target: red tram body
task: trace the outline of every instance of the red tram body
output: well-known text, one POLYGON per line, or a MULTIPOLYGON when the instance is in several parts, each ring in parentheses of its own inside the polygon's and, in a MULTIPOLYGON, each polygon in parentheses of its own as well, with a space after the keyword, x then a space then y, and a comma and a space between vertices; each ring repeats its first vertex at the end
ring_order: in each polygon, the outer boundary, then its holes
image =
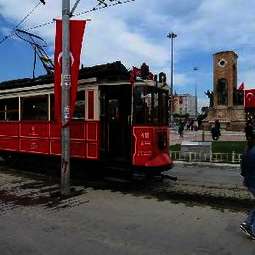
MULTIPOLYGON (((70 131, 71 141, 70 146, 71 158, 99 162, 112 165, 116 163, 126 165, 129 169, 142 171, 146 173, 155 172, 159 173, 172 167, 172 161, 169 155, 168 103, 168 92, 156 86, 154 81, 138 80, 132 88, 129 81, 129 71, 119 62, 110 64, 81 69, 74 116, 70 124, 70 131)), ((54 92, 53 77, 43 76, 36 79, 27 79, 4 82, 0 83, 0 150, 3 155, 12 156, 23 153, 23 156, 30 154, 57 156, 61 155, 61 126, 54 122, 54 92)))

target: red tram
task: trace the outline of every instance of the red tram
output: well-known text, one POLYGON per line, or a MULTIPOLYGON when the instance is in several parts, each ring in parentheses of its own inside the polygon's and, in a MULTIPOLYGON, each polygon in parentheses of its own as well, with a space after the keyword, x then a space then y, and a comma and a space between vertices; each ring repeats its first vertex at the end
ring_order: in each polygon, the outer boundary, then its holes
MULTIPOLYGON (((86 161, 100 162, 106 165, 121 165, 133 170, 148 173, 159 173, 172 167, 172 161, 169 155, 168 105, 168 91, 157 86, 154 80, 142 80, 136 81, 134 86, 130 86, 128 70, 120 62, 80 69, 79 84, 74 116, 70 124, 71 140, 70 148, 72 159, 80 159, 86 161)), ((0 83, 0 147, 1 155, 10 157, 33 154, 51 156, 59 156, 61 152, 61 126, 54 122, 54 92, 53 77, 48 75, 39 77, 35 79, 24 79, 4 82, 0 83)))

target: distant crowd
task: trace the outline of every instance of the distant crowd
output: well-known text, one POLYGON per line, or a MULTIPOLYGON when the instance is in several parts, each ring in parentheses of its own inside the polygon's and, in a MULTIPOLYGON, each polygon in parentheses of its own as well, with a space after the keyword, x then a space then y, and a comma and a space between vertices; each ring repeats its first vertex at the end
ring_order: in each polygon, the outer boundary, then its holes
MULTIPOLYGON (((197 121, 193 119, 190 119, 186 120, 179 120, 177 123, 177 127, 179 136, 182 138, 185 130, 188 131, 196 131, 200 128, 197 121)), ((220 138, 221 134, 221 127, 220 122, 217 118, 214 123, 211 127, 211 135, 213 140, 217 140, 220 138)), ((246 138, 248 141, 253 134, 255 125, 255 119, 248 119, 246 125, 244 132, 245 131, 246 138)))
MULTIPOLYGON (((187 119, 189 120, 179 120, 177 123, 179 137, 183 138, 184 131, 196 131, 199 129, 199 125, 197 120, 191 119, 187 119)), ((214 140, 218 140, 221 135, 221 131, 220 130, 221 128, 219 120, 215 120, 214 124, 212 125, 211 130, 212 139, 214 140)))
POLYGON ((188 119, 186 120, 179 120, 178 125, 177 123, 178 128, 178 132, 181 138, 182 137, 183 137, 184 130, 197 131, 198 129, 198 122, 196 120, 192 119, 188 119))

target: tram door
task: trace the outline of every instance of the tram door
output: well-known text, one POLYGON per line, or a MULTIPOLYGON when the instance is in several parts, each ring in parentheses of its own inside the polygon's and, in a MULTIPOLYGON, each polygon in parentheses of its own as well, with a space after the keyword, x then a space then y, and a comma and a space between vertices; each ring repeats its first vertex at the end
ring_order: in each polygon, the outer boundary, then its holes
POLYGON ((131 145, 131 129, 130 125, 131 113, 131 90, 130 86, 103 86, 101 90, 101 121, 102 125, 101 134, 102 141, 101 145, 102 153, 107 159, 114 160, 126 161, 130 159, 131 145))

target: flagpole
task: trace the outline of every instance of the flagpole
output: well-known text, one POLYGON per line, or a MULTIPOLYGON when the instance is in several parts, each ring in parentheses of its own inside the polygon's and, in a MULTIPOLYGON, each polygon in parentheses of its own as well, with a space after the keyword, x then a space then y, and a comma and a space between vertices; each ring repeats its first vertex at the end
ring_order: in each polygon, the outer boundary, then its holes
POLYGON ((62 0, 62 60, 62 89, 61 112, 61 118, 62 122, 61 131, 61 195, 66 195, 70 194, 70 130, 69 126, 70 108, 70 87, 71 83, 70 66, 70 0, 62 0))

